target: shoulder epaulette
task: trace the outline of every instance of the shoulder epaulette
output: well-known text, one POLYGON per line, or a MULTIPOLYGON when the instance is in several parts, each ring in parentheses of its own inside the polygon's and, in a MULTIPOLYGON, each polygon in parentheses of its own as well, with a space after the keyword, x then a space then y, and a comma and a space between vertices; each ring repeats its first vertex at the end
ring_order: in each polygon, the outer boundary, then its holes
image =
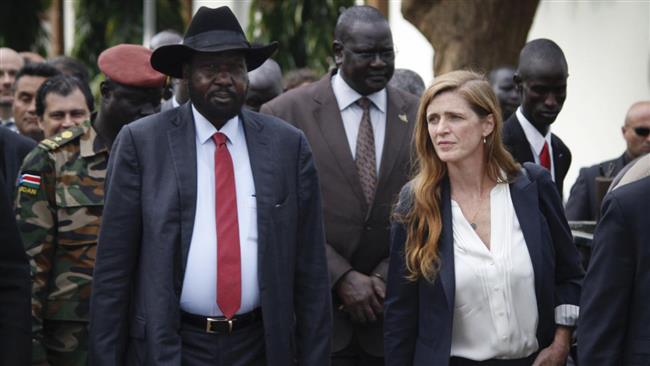
POLYGON ((54 150, 67 143, 84 134, 85 133, 84 124, 70 128, 63 131, 51 137, 44 139, 40 141, 39 145, 47 150, 54 150))

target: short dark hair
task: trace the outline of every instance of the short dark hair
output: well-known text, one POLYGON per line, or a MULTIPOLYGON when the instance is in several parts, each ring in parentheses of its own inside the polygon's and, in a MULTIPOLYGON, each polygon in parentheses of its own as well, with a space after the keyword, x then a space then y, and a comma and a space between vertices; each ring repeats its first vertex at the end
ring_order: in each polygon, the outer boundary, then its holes
POLYGON ((14 83, 14 88, 18 82, 21 77, 25 76, 40 77, 49 78, 53 76, 59 75, 61 72, 53 66, 46 63, 27 63, 17 72, 14 83))
POLYGON ((335 28, 334 39, 340 42, 345 43, 349 35, 349 30, 355 22, 360 22, 367 23, 384 22, 388 23, 388 21, 384 15, 375 7, 363 5, 364 6, 354 6, 344 10, 338 18, 335 28))
POLYGON ((76 77, 80 80, 85 83, 89 83, 89 75, 87 67, 79 60, 75 58, 67 56, 58 56, 47 61, 47 63, 53 66, 59 70, 64 74, 71 75, 76 77))
POLYGON ((94 101, 93 96, 88 84, 73 76, 63 74, 59 74, 46 80, 39 88, 36 93, 35 105, 36 113, 40 118, 44 115, 45 107, 45 99, 48 94, 57 94, 63 96, 67 96, 74 92, 74 90, 79 89, 84 96, 88 109, 90 112, 94 111, 94 101))
POLYGON ((541 38, 527 42, 520 53, 517 73, 522 79, 526 79, 532 71, 539 65, 555 65, 563 70, 568 77, 568 65, 564 54, 561 48, 553 40, 541 38))
POLYGON ((418 97, 422 95, 425 89, 425 84, 423 80, 420 75, 413 71, 409 69, 395 69, 394 73, 390 81, 389 80, 389 85, 412 94, 418 97))

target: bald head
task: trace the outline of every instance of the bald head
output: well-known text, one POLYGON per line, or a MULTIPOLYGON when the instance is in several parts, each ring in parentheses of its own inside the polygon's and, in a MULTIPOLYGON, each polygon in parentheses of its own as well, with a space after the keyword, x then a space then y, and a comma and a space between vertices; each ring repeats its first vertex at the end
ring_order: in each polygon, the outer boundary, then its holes
POLYGON ((24 64, 22 57, 15 51, 13 49, 2 47, 0 50, 0 116, 2 120, 7 120, 11 115, 11 107, 13 103, 13 85, 15 80, 15 76, 24 64))
POLYGON ((650 101, 640 101, 633 104, 629 109, 626 115, 624 126, 622 128, 623 135, 627 145, 627 152, 630 158, 635 158, 650 152, 650 101))
POLYGON ((279 65, 273 59, 268 59, 258 68, 248 73, 249 81, 249 88, 247 93, 245 105, 255 111, 259 111, 261 105, 269 101, 282 93, 282 73, 279 65))

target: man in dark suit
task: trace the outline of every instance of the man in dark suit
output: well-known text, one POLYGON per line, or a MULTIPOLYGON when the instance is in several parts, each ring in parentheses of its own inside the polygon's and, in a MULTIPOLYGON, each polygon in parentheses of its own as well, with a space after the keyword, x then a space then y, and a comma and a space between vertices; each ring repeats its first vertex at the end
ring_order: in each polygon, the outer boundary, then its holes
POLYGON ((650 301, 650 233, 650 217, 647 213, 650 191, 650 177, 646 177, 619 187, 607 195, 603 203, 602 217, 594 235, 592 257, 583 285, 578 333, 578 359, 580 365, 650 365, 650 327, 650 309, 647 305, 650 301))
POLYGON ((563 190, 563 182, 571 163, 571 154, 569 149, 557 135, 551 133, 550 126, 556 119, 561 110, 566 97, 566 89, 568 74, 568 67, 563 52, 557 44, 547 39, 537 39, 527 43, 521 51, 517 70, 514 76, 514 80, 521 97, 521 105, 506 121, 503 128, 503 142, 518 163, 532 162, 542 165, 550 171, 561 195, 563 190))
POLYGON ((34 140, 18 134, 6 127, 0 125, 0 162, 2 163, 0 173, 5 183, 4 188, 2 193, 7 195, 8 202, 13 202, 16 179, 21 165, 25 157, 37 144, 34 140))
POLYGON ((389 218, 392 206, 409 173, 410 142, 418 101, 414 96, 386 85, 394 71, 394 49, 389 24, 382 14, 372 7, 361 6, 350 8, 341 14, 337 23, 333 49, 338 70, 315 83, 287 92, 263 106, 261 111, 285 119, 302 130, 310 141, 321 180, 325 220, 327 258, 334 299, 334 331, 332 365, 383 365, 382 316, 388 258, 389 218))
POLYGON ((641 101, 632 105, 626 115, 625 122, 621 130, 627 146, 626 150, 620 157, 585 168, 580 169, 579 175, 571 190, 565 211, 568 220, 587 221, 595 221, 599 217, 601 197, 600 190, 604 193, 608 187, 597 187, 596 179, 600 176, 604 184, 609 184, 614 177, 630 162, 640 156, 650 152, 650 101, 641 101))
MULTIPOLYGON (((0 173, 0 365, 29 365, 31 361, 31 331, 30 308, 30 290, 29 267, 20 239, 15 220, 11 200, 3 193, 14 185, 6 182, 4 178, 0 173)), ((14 132, 7 130, 10 134, 18 136, 14 132)), ((0 129, 7 129, 1 125, 0 129)))
POLYGON ((152 67, 170 76, 188 80, 191 102, 175 109, 138 120, 122 128, 111 150, 106 183, 106 197, 92 290, 90 356, 92 365, 211 365, 244 366, 328 365, 331 330, 331 315, 318 180, 309 145, 303 134, 281 120, 242 109, 248 84, 247 71, 260 66, 275 50, 278 45, 251 47, 233 13, 226 7, 215 9, 200 8, 192 20, 182 44, 156 48, 151 58, 152 67))

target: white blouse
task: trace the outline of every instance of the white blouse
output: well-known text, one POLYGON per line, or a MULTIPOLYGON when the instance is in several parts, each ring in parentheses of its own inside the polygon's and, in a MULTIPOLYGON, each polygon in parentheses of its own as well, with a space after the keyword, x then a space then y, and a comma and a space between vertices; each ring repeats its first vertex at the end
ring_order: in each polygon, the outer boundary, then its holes
POLYGON ((508 183, 499 183, 490 191, 491 209, 491 249, 487 248, 464 216, 459 205, 452 199, 455 278, 455 299, 451 351, 451 355, 479 361, 491 359, 513 359, 527 357, 539 348, 536 336, 538 314, 535 290, 533 266, 511 198, 508 183))

